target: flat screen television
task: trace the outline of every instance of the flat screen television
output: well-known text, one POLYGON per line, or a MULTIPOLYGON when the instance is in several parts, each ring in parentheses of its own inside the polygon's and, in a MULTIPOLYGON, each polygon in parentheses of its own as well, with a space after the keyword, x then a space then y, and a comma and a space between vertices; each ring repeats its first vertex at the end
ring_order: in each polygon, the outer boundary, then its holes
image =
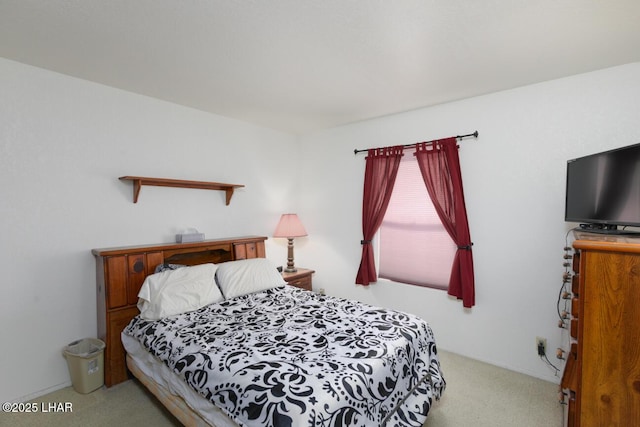
POLYGON ((640 226, 640 143, 629 146, 573 159, 567 161, 565 212, 565 221, 581 223, 581 228, 596 232, 615 234, 627 233, 624 229, 619 231, 618 226, 640 226))

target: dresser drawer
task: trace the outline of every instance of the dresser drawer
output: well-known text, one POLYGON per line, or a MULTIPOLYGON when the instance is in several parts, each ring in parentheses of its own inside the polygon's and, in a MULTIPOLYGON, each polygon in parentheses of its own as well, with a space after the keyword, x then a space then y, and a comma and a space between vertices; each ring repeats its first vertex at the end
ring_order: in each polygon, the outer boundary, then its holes
POLYGON ((284 272, 282 276, 287 283, 289 285, 293 286, 310 291, 312 291, 312 274, 315 272, 312 270, 299 268, 297 272, 291 273, 284 272))
POLYGON ((311 291, 312 289, 312 282, 311 277, 309 274, 308 276, 302 277, 294 280, 288 281, 288 285, 294 286, 299 288, 311 291))

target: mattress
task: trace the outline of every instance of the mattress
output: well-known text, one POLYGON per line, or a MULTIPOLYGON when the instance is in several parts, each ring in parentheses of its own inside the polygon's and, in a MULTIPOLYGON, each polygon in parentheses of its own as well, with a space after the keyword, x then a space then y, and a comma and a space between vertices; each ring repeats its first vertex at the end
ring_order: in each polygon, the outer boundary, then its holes
POLYGON ((183 381, 178 375, 174 373, 161 361, 150 353, 134 338, 123 333, 121 335, 124 347, 127 352, 127 365, 132 372, 153 394, 157 396, 167 409, 180 420, 183 425, 193 427, 238 427, 236 423, 231 420, 217 407, 205 399, 183 381))
POLYGON ((123 333, 123 345, 144 374, 171 392, 182 397, 192 409, 208 422, 219 427, 235 426, 294 425, 334 426, 357 425, 418 427, 423 425, 433 400, 439 399, 445 387, 432 331, 424 320, 409 314, 318 294, 286 286, 255 293, 213 304, 195 311, 151 322, 136 316, 123 333))

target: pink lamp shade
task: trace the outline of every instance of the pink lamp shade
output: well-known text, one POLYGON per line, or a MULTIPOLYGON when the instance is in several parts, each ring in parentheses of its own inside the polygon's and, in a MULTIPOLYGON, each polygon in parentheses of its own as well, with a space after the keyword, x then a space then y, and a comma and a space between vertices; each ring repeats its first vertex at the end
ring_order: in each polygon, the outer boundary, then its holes
POLYGON ((284 271, 287 273, 292 273, 297 271, 294 264, 294 250, 293 241, 294 237, 307 236, 307 232, 296 214, 283 214, 277 226, 273 236, 287 238, 288 240, 288 252, 287 267, 284 271))
POLYGON ((303 225, 296 214, 283 214, 280 219, 273 236, 276 237, 290 238, 297 237, 307 236, 307 233, 303 225))

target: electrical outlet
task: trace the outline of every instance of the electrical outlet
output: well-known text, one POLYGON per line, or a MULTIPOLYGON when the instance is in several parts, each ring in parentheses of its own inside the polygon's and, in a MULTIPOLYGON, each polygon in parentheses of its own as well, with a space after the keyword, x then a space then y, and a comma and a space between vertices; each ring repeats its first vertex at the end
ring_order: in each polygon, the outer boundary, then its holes
POLYGON ((546 353, 547 342, 546 338, 540 337, 536 337, 536 350, 538 355, 543 357, 546 353))

